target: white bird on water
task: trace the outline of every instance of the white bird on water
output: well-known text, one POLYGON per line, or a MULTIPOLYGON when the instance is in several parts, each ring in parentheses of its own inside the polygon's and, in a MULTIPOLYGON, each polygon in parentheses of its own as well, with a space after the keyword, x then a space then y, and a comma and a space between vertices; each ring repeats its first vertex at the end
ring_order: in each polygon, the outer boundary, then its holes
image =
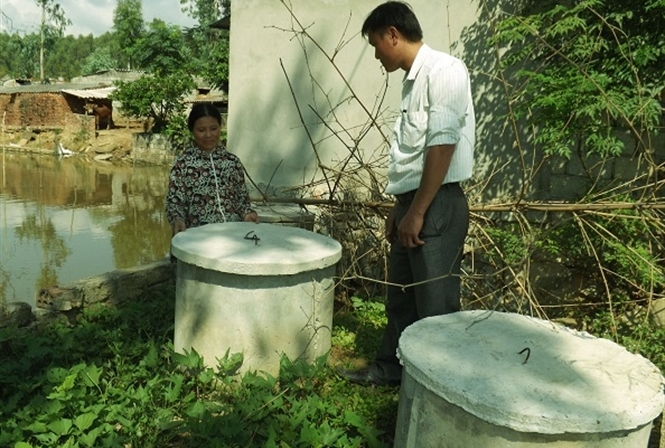
POLYGON ((68 157, 74 154, 73 151, 65 148, 64 147, 61 142, 58 141, 56 145, 56 152, 58 156, 67 157, 68 157))

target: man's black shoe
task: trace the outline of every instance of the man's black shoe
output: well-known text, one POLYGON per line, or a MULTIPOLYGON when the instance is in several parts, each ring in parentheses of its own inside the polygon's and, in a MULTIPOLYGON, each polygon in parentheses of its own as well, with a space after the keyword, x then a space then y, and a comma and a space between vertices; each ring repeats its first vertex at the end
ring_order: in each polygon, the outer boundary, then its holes
POLYGON ((388 379, 377 374, 374 369, 368 368, 357 370, 353 370, 338 368, 337 373, 351 382, 362 385, 389 386, 399 386, 401 381, 398 379, 388 379))

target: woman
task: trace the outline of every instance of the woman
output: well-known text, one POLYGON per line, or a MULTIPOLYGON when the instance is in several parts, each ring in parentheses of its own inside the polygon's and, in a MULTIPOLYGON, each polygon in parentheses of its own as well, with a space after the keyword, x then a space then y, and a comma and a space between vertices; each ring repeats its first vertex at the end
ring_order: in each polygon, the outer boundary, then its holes
POLYGON ((228 152, 224 146, 219 143, 221 127, 221 115, 214 105, 201 103, 193 107, 188 118, 188 127, 193 136, 195 146, 185 150, 177 159, 170 173, 166 204, 167 216, 172 228, 173 236, 190 227, 195 227, 210 223, 237 221, 259 222, 258 215, 251 208, 248 191, 246 187, 243 166, 238 157, 228 152))

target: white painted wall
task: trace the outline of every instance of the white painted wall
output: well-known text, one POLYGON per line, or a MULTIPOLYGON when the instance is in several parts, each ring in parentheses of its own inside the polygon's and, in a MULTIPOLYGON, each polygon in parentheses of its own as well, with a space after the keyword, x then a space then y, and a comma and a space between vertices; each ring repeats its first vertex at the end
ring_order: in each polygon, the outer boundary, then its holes
MULTIPOLYGON (((382 98, 387 76, 373 54, 373 49, 359 33, 366 15, 380 2, 364 0, 296 0, 290 3, 279 0, 244 0, 232 2, 228 137, 229 149, 240 156, 253 180, 263 186, 268 184, 279 187, 304 185, 321 175, 308 133, 316 144, 323 164, 333 167, 348 154, 348 146, 354 146, 354 140, 359 140, 365 161, 374 164, 386 162, 387 148, 382 131, 388 139, 399 101, 402 70, 389 75, 387 94, 382 98), (378 115, 381 126, 372 127, 367 113, 353 95, 372 113, 378 115), (297 34, 301 29, 296 20, 305 28, 313 40, 297 34), (317 114, 325 116, 332 129, 322 124, 317 114), (332 136, 337 131, 339 138, 332 136), (334 65, 328 58, 334 58, 334 65)), ((414 0, 410 3, 420 20, 424 33, 424 41, 433 47, 463 57, 462 33, 476 23, 478 5, 474 2, 414 0)))

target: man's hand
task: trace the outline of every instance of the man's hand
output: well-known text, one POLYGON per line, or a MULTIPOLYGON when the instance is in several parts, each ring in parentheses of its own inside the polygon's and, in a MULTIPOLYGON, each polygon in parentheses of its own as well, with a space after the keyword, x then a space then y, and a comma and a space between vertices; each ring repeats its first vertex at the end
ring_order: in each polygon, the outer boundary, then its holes
POLYGON ((424 215, 414 212, 411 208, 400 222, 397 228, 397 236, 404 247, 409 248, 413 248, 424 245, 426 243, 419 238, 419 234, 422 229, 424 221, 424 215))
POLYGON ((448 170, 455 149, 455 145, 436 145, 429 148, 425 159, 425 163, 420 184, 413 197, 408 211, 402 220, 398 223, 397 232, 397 237, 402 244, 407 248, 413 248, 421 246, 426 243, 420 239, 419 235, 424 224, 424 217, 434 198, 440 188, 448 170))
POLYGON ((387 218, 386 217, 385 228, 384 233, 387 240, 390 244, 394 243, 397 237, 397 226, 395 212, 395 207, 393 207, 390 212, 387 218))

